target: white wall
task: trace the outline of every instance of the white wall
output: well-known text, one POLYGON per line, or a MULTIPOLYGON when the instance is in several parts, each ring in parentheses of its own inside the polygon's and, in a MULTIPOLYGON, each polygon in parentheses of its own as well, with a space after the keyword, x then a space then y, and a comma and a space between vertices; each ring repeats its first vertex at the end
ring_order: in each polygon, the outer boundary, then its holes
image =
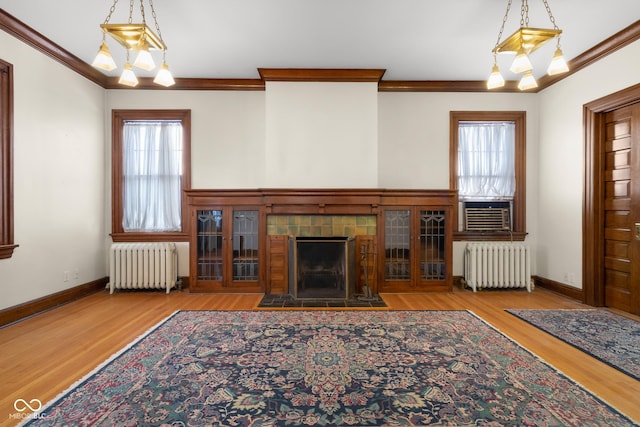
POLYGON ((266 178, 263 186, 273 188, 373 188, 377 187, 378 102, 377 82, 266 82, 266 123, 265 156, 266 178))
POLYGON ((537 248, 537 275, 576 287, 582 288, 582 220, 584 143, 583 120, 583 105, 615 92, 640 83, 640 40, 608 56, 594 64, 559 82, 539 94, 540 104, 540 163, 538 209, 535 213, 539 223, 545 225, 539 229, 537 248))
MULTIPOLYGON (((107 141, 111 140, 111 110, 116 109, 191 109, 192 188, 209 188, 226 189, 255 188, 264 187, 265 177, 265 93, 261 91, 187 91, 165 90, 108 90, 106 104, 108 116, 107 141)), ((109 166, 107 181, 109 192, 111 183, 109 166)), ((110 205, 107 212, 110 215, 110 205)), ((110 216, 108 225, 110 229, 110 216)))
POLYGON ((0 260, 0 309, 12 306, 101 278, 106 276, 104 241, 107 231, 104 226, 104 90, 72 71, 3 32, 0 32, 0 54, 3 60, 13 64, 14 78, 14 242, 19 245, 10 259, 0 260), (68 281, 64 281, 63 271, 69 271, 68 281))

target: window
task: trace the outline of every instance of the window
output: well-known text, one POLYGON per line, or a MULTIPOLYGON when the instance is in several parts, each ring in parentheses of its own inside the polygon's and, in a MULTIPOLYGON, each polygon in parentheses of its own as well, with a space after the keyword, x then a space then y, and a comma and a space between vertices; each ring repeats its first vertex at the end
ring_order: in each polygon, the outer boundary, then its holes
POLYGON ((458 188, 460 200, 468 201, 505 200, 512 200, 515 189, 514 153, 515 145, 515 122, 482 122, 460 121, 458 127, 458 188))
POLYGON ((523 240, 526 234, 525 217, 525 198, 526 178, 525 169, 526 147, 525 143, 526 127, 526 112, 450 112, 450 188, 458 191, 459 203, 456 215, 461 221, 454 221, 454 226, 460 230, 454 233, 455 240, 523 240), (473 214, 485 214, 487 208, 491 209, 490 214, 481 220, 493 223, 485 227, 475 222, 474 231, 466 231, 463 225, 470 216, 465 217, 463 209, 465 205, 474 209, 473 214))
POLYGON ((112 237, 114 241, 188 241, 187 229, 188 225, 182 214, 186 212, 184 190, 190 189, 190 110, 114 110, 112 116, 113 147, 112 154, 112 237))
POLYGON ((0 60, 0 259, 10 258, 17 245, 14 244, 13 237, 13 144, 13 72, 12 65, 0 60))

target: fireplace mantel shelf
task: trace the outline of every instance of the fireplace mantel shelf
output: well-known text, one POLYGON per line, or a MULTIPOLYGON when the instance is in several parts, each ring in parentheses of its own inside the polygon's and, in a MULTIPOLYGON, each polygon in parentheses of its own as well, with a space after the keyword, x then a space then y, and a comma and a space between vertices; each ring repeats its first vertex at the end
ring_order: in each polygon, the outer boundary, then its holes
POLYGON ((424 205, 432 205, 453 206, 457 197, 457 192, 443 189, 430 190, 410 189, 198 189, 186 191, 188 204, 192 206, 221 205, 250 205, 264 207, 267 214, 376 214, 380 206, 389 205, 405 205, 409 206, 424 205))

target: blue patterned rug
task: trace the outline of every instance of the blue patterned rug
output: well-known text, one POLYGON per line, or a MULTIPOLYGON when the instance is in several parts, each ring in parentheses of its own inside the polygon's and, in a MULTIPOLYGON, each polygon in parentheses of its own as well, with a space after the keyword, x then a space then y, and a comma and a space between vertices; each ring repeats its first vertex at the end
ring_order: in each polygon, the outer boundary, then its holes
POLYGON ((536 310, 519 310, 511 309, 506 311, 520 318, 542 330, 640 381, 640 322, 603 310, 592 309, 536 310))
POLYGON ((45 407, 29 425, 170 426, 412 426, 435 424, 453 426, 584 426, 586 420, 590 425, 631 426, 635 423, 468 311, 180 311, 171 316, 45 407))

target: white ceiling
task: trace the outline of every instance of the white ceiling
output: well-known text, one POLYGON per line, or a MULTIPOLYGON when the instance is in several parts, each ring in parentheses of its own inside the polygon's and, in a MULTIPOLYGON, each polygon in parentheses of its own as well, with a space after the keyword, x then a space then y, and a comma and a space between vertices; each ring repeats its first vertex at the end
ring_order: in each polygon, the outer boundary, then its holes
MULTIPOLYGON (((492 65, 491 49, 495 46, 508 0, 155 0, 154 4, 163 38, 168 46, 167 61, 174 77, 193 78, 259 78, 257 68, 386 68, 383 80, 486 80, 492 65)), ((113 0, 0 0, 1 8, 89 64, 97 52, 102 36, 99 24, 103 24, 113 0)), ((568 61, 640 19, 640 0, 548 0, 558 26, 563 30, 562 47, 568 61)), ((552 27, 541 0, 529 0, 529 27, 552 27)), ((531 55, 536 77, 543 75, 555 47, 549 44, 531 55)), ((520 0, 514 0, 502 40, 520 26, 520 0)), ((129 1, 120 0, 110 23, 120 23, 128 21, 129 1)), ((114 41, 107 39, 114 57, 120 66, 124 61, 123 49, 114 41)), ((515 80, 516 76, 506 72, 511 60, 501 56, 498 60, 506 79, 515 80)), ((153 26, 149 5, 145 0, 147 20, 153 26)), ((139 21, 139 5, 134 10, 134 21, 139 21)), ((137 72, 141 77, 154 73, 137 72)))

